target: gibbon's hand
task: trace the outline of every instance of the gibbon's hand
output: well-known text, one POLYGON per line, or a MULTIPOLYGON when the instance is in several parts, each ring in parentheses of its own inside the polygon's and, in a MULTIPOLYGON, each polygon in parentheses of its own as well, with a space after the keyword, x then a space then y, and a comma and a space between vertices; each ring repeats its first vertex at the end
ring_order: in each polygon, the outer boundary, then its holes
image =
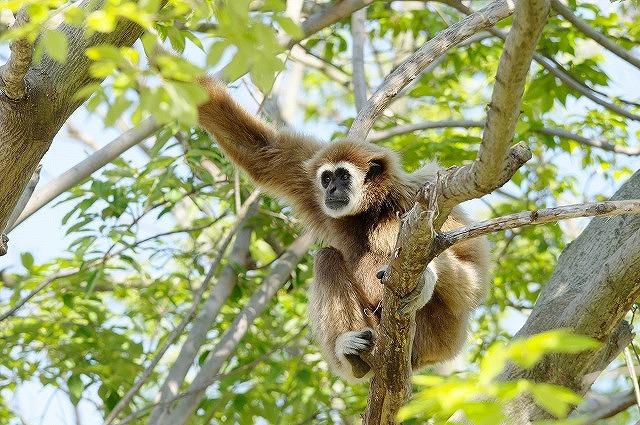
POLYGON ((425 270, 418 281, 416 286, 413 291, 412 291, 401 299, 397 314, 401 315, 405 315, 409 313, 415 312, 422 308, 432 297, 437 279, 437 275, 431 263, 425 270))
POLYGON ((336 355, 340 358, 346 360, 351 366, 353 377, 359 379, 364 377, 370 372, 371 368, 360 356, 360 354, 368 352, 373 349, 375 337, 373 330, 370 328, 364 328, 357 331, 351 331, 345 332, 339 335, 336 341, 335 348, 336 355))

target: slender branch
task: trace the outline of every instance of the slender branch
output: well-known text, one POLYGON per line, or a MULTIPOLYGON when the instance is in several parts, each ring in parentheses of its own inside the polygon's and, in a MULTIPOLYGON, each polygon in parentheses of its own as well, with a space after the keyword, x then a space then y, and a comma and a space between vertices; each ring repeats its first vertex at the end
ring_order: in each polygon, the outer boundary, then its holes
POLYGON ((589 25, 588 23, 573 13, 571 9, 566 6, 559 0, 551 0, 552 8, 559 14, 574 25, 579 30, 593 40, 625 61, 637 68, 640 69, 640 58, 634 56, 627 50, 616 44, 605 35, 589 25))
MULTIPOLYGON (((606 99, 602 99, 595 91, 577 80, 552 59, 544 55, 534 52, 533 59, 549 72, 575 91, 591 100, 595 103, 615 113, 636 121, 640 121, 640 115, 635 114, 606 99)), ((458 0, 438 0, 466 14, 474 13, 470 8, 466 6, 458 0)), ((488 31, 492 34, 505 40, 507 36, 506 32, 502 30, 494 28, 489 28, 488 31)))
POLYGON ((600 216, 615 216, 627 214, 640 214, 640 200, 624 200, 622 201, 610 201, 585 203, 520 212, 492 219, 474 223, 470 225, 442 233, 437 237, 442 239, 442 243, 450 246, 465 240, 481 236, 489 233, 531 225, 536 225, 574 218, 600 216))
POLYGON ((405 86, 415 79, 430 64, 452 47, 481 31, 490 28, 496 23, 512 14, 515 6, 512 1, 498 0, 440 32, 416 51, 391 73, 386 77, 384 81, 364 106, 355 119, 347 137, 352 140, 361 141, 365 140, 368 133, 379 116, 405 86))
POLYGON ((22 213, 34 192, 37 185, 40 179, 40 175, 42 167, 40 164, 36 169, 20 197, 9 218, 7 224, 7 228, 9 229, 13 227, 20 214, 22 213))
POLYGON ((25 304, 32 298, 44 289, 55 281, 59 279, 71 276, 78 273, 80 269, 72 269, 58 272, 46 279, 41 282, 28 294, 24 297, 17 301, 16 304, 7 311, 0 315, 0 322, 12 316, 25 304))
POLYGON ((311 245, 313 239, 308 233, 296 239, 276 263, 270 273, 264 280, 261 286, 251 297, 243 309, 236 317, 233 322, 207 357, 199 372, 192 382, 188 390, 189 394, 180 400, 173 411, 166 416, 160 418, 155 422, 149 422, 149 425, 163 424, 182 425, 186 423, 204 396, 207 386, 218 373, 222 365, 234 351, 240 341, 248 331, 251 324, 264 310, 280 288, 288 279, 290 275, 311 245))
POLYGON ((202 298, 222 260, 227 247, 234 235, 249 212, 254 208, 259 200, 260 192, 256 189, 247 199, 245 203, 236 213, 236 221, 221 244, 219 245, 218 254, 212 263, 202 283, 196 292, 191 307, 181 322, 171 333, 164 344, 156 354, 154 358, 134 384, 120 400, 117 404, 109 413, 104 421, 104 425, 110 425, 121 411, 126 408, 133 398, 144 384, 151 376, 155 368, 166 352, 175 342, 190 322, 198 307, 202 298))
POLYGON ((367 100, 367 84, 365 72, 364 55, 364 48, 366 37, 365 23, 366 19, 366 8, 362 8, 352 14, 351 22, 352 30, 352 55, 353 81, 356 111, 360 111, 367 100))
POLYGON ((157 398, 159 403, 152 413, 149 422, 155 422, 164 412, 165 401, 169 400, 177 394, 191 366, 206 338, 208 332, 222 307, 227 301, 238 281, 237 264, 247 265, 252 229, 246 226, 247 220, 251 218, 257 207, 255 200, 240 224, 228 261, 218 276, 215 288, 211 292, 205 301, 201 310, 194 322, 190 331, 160 388, 157 398))
MULTIPOLYGON (((14 101, 22 99, 26 94, 25 77, 31 65, 33 53, 33 47, 27 38, 23 37, 13 40, 10 44, 11 53, 8 62, 0 68, 0 76, 4 85, 1 90, 8 98, 14 101)), ((14 26, 18 27, 22 26, 28 22, 29 18, 26 10, 22 9, 17 14, 14 26)))
MULTIPOLYGON (((388 129, 372 132, 366 141, 373 143, 377 143, 383 140, 399 135, 406 134, 421 130, 448 128, 484 128, 485 121, 463 120, 443 120, 441 121, 428 121, 420 123, 396 126, 388 129)), ((545 127, 533 127, 528 130, 538 133, 568 139, 573 140, 581 144, 616 153, 632 156, 640 155, 640 148, 636 148, 616 145, 600 138, 588 138, 561 128, 545 127)))
POLYGON ((162 127, 152 118, 148 118, 140 123, 140 125, 124 133, 105 146, 88 157, 78 164, 50 182, 43 188, 35 193, 26 206, 24 210, 20 215, 13 226, 7 229, 10 231, 52 200, 69 189, 78 184, 93 173, 112 161, 124 152, 152 135, 162 127))
POLYGON ((610 418, 624 411, 635 404, 636 399, 633 391, 612 396, 606 396, 592 397, 586 400, 582 405, 578 406, 575 416, 586 417, 585 422, 580 422, 581 425, 593 425, 604 419, 610 418))

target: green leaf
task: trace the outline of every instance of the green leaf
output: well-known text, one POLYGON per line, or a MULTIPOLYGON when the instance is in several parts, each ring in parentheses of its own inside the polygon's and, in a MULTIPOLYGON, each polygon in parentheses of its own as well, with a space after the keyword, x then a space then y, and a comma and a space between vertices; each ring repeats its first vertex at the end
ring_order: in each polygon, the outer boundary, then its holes
POLYGON ((32 254, 28 252, 26 252, 21 254, 21 262, 24 267, 29 271, 33 270, 34 260, 34 258, 32 254))
POLYGON ((68 53, 68 45, 67 36, 63 32, 56 30, 46 30, 41 39, 45 50, 48 55, 59 63, 65 63, 68 53))
POLYGON ((67 379, 67 386, 71 400, 74 405, 77 405, 81 398, 84 389, 84 385, 79 375, 73 374, 67 379))

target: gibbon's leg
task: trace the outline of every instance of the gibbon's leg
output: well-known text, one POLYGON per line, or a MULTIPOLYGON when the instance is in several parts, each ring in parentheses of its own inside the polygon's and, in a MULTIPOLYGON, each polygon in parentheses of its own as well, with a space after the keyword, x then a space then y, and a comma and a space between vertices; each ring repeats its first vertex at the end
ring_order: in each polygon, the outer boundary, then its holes
POLYGON ((429 302, 416 313, 416 327, 412 355, 412 368, 418 369, 428 364, 439 362, 453 358, 460 350, 467 337, 469 317, 474 309, 481 303, 487 292, 488 272, 488 251, 486 240, 478 238, 454 246, 443 252, 432 262, 437 278, 433 296, 429 302))
POLYGON ((314 261, 314 281, 311 286, 309 296, 309 321, 314 335, 331 370, 338 375, 350 381, 356 381, 366 377, 370 370, 370 366, 360 358, 359 354, 372 349, 375 336, 364 313, 363 300, 359 299, 358 293, 342 255, 337 249, 330 247, 322 249, 316 253, 314 261))

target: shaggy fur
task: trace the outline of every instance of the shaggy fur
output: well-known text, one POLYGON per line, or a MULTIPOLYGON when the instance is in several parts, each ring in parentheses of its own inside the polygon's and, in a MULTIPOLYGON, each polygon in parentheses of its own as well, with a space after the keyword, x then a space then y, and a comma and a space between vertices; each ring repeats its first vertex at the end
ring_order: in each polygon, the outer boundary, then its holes
MULTIPOLYGON (((366 346, 357 332, 371 327, 375 333, 379 317, 378 305, 384 289, 376 276, 377 271, 388 264, 399 230, 399 217, 413 206, 415 195, 419 188, 435 176, 438 166, 432 163, 411 174, 404 172, 395 152, 380 146, 346 141, 324 144, 307 137, 285 130, 278 131, 257 119, 237 105, 222 85, 204 77, 200 82, 209 94, 209 101, 199 108, 199 121, 215 138, 230 159, 246 171, 255 182, 269 192, 284 197, 295 209, 309 229, 327 246, 315 255, 315 279, 310 289, 309 320, 315 336, 331 369, 340 376, 354 380, 366 376, 369 368, 350 352, 366 346), (335 164, 345 161, 366 175, 374 163, 380 172, 364 182, 362 199, 350 215, 334 219, 323 211, 323 194, 318 185, 318 169, 325 164, 335 164)), ((429 364, 450 359, 459 351, 466 337, 470 313, 482 301, 487 288, 488 252, 486 239, 478 238, 457 244, 440 255, 432 263, 437 279, 433 296, 416 314, 416 332, 413 345, 412 364, 414 370, 429 364)), ((469 222, 461 210, 455 209, 444 226, 445 230, 455 228, 469 222)))

